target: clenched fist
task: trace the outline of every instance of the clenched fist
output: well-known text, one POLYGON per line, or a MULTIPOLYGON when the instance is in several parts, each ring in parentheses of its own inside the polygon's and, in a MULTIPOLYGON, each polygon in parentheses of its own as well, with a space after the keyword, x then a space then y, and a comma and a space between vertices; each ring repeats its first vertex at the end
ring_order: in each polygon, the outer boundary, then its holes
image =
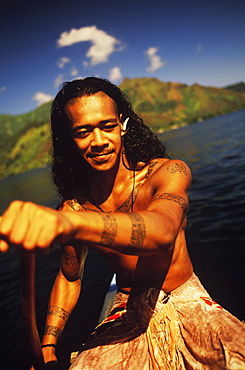
POLYGON ((29 250, 40 249, 46 251, 54 244, 60 242, 65 242, 73 238, 74 228, 68 217, 67 217, 61 212, 56 211, 52 209, 29 202, 13 201, 0 219, 0 251, 4 252, 8 250, 11 245, 29 250))

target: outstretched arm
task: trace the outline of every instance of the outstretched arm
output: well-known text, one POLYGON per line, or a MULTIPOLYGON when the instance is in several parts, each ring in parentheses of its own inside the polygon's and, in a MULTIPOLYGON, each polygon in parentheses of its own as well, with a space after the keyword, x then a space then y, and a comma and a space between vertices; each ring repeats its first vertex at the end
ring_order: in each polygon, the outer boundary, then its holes
POLYGON ((14 202, 7 211, 0 226, 0 233, 2 240, 0 248, 5 251, 10 244, 20 245, 27 249, 41 248, 46 249, 55 242, 67 243, 74 240, 98 248, 109 248, 125 254, 142 255, 160 252, 173 246, 183 221, 188 204, 188 197, 187 193, 190 185, 191 175, 188 167, 180 161, 168 161, 167 163, 159 167, 151 177, 152 197, 150 204, 143 210, 127 214, 121 213, 74 212, 70 211, 64 212, 59 212, 30 203, 14 202))

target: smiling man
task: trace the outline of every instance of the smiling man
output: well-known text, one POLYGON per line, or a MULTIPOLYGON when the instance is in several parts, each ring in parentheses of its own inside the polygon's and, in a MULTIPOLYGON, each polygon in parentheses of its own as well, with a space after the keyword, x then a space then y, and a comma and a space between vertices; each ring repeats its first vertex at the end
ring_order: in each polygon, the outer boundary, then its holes
POLYGON ((54 243, 61 242, 63 251, 60 269, 51 293, 43 342, 43 351, 45 362, 56 363, 55 347, 80 294, 82 276, 88 248, 93 248, 102 254, 116 273, 118 292, 110 314, 96 329, 84 345, 70 369, 143 369, 245 369, 245 330, 243 325, 233 316, 213 301, 194 274, 185 239, 186 215, 188 208, 188 192, 191 182, 191 174, 187 165, 179 160, 170 160, 165 153, 165 147, 134 112, 122 92, 108 81, 97 78, 86 78, 65 84, 53 102, 51 119, 53 135, 53 177, 63 202, 57 211, 30 203, 14 202, 5 213, 0 228, 2 239, 0 247, 2 251, 7 250, 9 244, 20 245, 26 249, 47 249, 54 243))
POLYGON ((114 101, 109 96, 102 92, 99 92, 94 95, 82 97, 76 101, 68 104, 66 110, 67 116, 71 123, 71 127, 75 143, 79 154, 84 161, 88 163, 90 167, 101 171, 105 171, 115 166, 119 159, 122 145, 121 137, 124 133, 121 128, 121 122, 122 116, 118 117, 117 107, 114 101))

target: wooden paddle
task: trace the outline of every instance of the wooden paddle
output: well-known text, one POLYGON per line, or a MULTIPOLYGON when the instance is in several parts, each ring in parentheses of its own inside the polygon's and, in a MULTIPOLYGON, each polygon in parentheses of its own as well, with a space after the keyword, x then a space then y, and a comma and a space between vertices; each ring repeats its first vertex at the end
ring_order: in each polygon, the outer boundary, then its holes
POLYGON ((26 336, 27 343, 30 350, 32 360, 32 364, 35 370, 44 370, 44 366, 45 366, 42 352, 41 345, 36 323, 35 296, 35 253, 23 250, 21 252, 21 302, 22 310, 23 324, 26 336))
MULTIPOLYGON (((26 336, 27 343, 30 350, 30 356, 32 360, 32 364, 35 370, 44 370, 45 363, 44 362, 39 335, 37 329, 36 321, 35 298, 35 253, 32 251, 21 250, 21 302, 23 322, 24 329, 26 336)), ((0 215, 0 223, 2 218, 0 215)))

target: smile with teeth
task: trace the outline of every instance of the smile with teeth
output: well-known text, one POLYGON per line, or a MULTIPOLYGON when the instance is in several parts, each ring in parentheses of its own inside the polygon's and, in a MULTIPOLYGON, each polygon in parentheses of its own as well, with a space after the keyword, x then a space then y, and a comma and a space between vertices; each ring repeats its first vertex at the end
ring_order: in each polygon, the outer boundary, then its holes
POLYGON ((108 152, 104 153, 95 153, 88 155, 92 158, 105 158, 107 156, 111 154, 111 152, 108 152))

